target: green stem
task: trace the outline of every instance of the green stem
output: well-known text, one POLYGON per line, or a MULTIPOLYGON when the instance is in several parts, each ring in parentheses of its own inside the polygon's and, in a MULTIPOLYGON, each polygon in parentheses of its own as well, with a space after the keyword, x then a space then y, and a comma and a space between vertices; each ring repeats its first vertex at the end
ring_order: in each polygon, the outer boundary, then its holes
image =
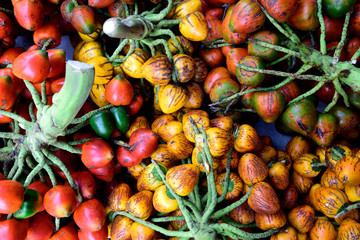
POLYGON ((244 224, 236 222, 228 217, 225 216, 221 218, 222 221, 238 228, 256 228, 258 227, 256 223, 244 224))
POLYGON ((200 130, 202 133, 204 140, 205 140, 203 150, 204 148, 205 156, 203 154, 203 163, 207 161, 210 166, 210 171, 206 174, 208 183, 208 191, 210 195, 210 201, 208 201, 209 205, 209 206, 205 208, 205 211, 201 220, 200 226, 206 226, 210 217, 214 211, 215 208, 218 202, 217 195, 216 187, 213 169, 212 157, 210 153, 207 136, 204 129, 202 127, 200 130))
POLYGON ((33 145, 35 145, 35 144, 32 145, 30 149, 32 154, 37 162, 38 162, 38 165, 34 168, 32 170, 28 175, 24 183, 24 187, 27 188, 30 184, 35 175, 39 173, 43 168, 45 164, 45 157, 41 152, 39 147, 33 145))
POLYGON ((341 39, 336 48, 334 54, 334 61, 337 62, 338 62, 342 51, 344 46, 345 46, 346 36, 347 38, 347 32, 349 24, 351 13, 351 11, 350 11, 348 12, 347 12, 344 23, 342 31, 341 39))
POLYGON ((17 121, 21 124, 23 128, 31 128, 29 127, 33 124, 22 117, 14 113, 10 112, 0 109, 0 115, 3 115, 13 119, 16 121, 17 121))
POLYGON ((16 164, 18 165, 18 168, 15 174, 12 178, 13 181, 16 181, 20 176, 23 172, 26 155, 28 154, 28 151, 23 148, 22 148, 19 153, 17 157, 18 160, 16 164))
POLYGON ((252 185, 247 192, 242 198, 235 202, 220 210, 219 210, 212 215, 211 218, 212 219, 216 220, 222 217, 231 211, 245 202, 248 198, 252 189, 252 185))
POLYGON ((37 119, 45 139, 49 142, 53 141, 60 135, 65 135, 65 129, 71 122, 77 114, 87 99, 91 90, 94 80, 94 68, 92 65, 76 61, 72 61, 68 60, 66 64, 66 72, 64 84, 59 92, 53 95, 52 102, 54 103, 50 106, 46 105, 42 111, 42 117, 37 119))
POLYGON ((334 96, 332 100, 327 106, 324 110, 324 112, 326 112, 330 111, 331 108, 337 103, 339 96, 339 92, 337 91, 335 91, 334 96))
POLYGON ((124 211, 117 211, 112 215, 114 219, 117 215, 121 215, 129 218, 134 221, 139 223, 156 231, 167 236, 178 237, 183 237, 190 238, 194 235, 192 233, 188 231, 186 232, 180 231, 176 231, 168 230, 152 223, 138 218, 124 211))
POLYGON ((170 12, 173 5, 173 0, 168 0, 167 7, 163 9, 163 10, 156 14, 149 14, 145 16, 145 20, 146 19, 152 22, 158 22, 165 18, 168 13, 170 12))
POLYGON ((335 88, 338 93, 343 97, 345 105, 348 107, 350 107, 350 104, 348 96, 344 89, 342 87, 340 82, 338 78, 336 78, 333 82, 335 88))
POLYGON ((252 233, 246 232, 242 230, 230 225, 226 223, 216 223, 209 226, 213 229, 218 233, 223 233, 228 232, 233 233, 240 236, 241 238, 250 239, 258 239, 270 237, 270 236, 279 231, 279 229, 273 230, 269 230, 265 232, 259 233, 252 233))
POLYGON ((271 62, 266 64, 266 66, 272 66, 277 64, 291 57, 293 55, 289 54, 287 54, 271 62))
MULTIPOLYGON (((158 29, 160 30, 155 30, 150 33, 150 36, 158 36, 169 35, 174 42, 179 51, 180 54, 183 54, 184 52, 182 47, 180 43, 176 37, 176 36, 171 30, 167 29, 158 29)), ((171 60, 170 58, 169 60, 171 60)))
POLYGON ((166 217, 151 218, 150 221, 152 222, 165 222, 176 221, 180 221, 185 219, 184 216, 168 216, 166 217))
POLYGON ((151 46, 153 47, 157 45, 162 44, 164 46, 165 52, 170 62, 172 62, 172 55, 168 45, 167 41, 166 41, 163 39, 158 39, 154 40, 150 39, 143 39, 142 42, 146 44, 146 45, 150 47, 151 46))
POLYGON ((123 62, 134 52, 135 46, 135 40, 130 39, 129 42, 130 40, 130 47, 128 52, 125 57, 121 58, 118 58, 114 59, 114 62, 118 63, 122 63, 123 62))
POLYGON ((296 35, 294 36, 293 36, 282 27, 273 17, 269 15, 269 13, 264 9, 266 8, 261 7, 262 10, 271 23, 284 35, 288 38, 293 42, 296 44, 300 42, 296 35))
POLYGON ((85 121, 74 126, 75 127, 67 128, 65 129, 65 133, 66 135, 70 135, 77 132, 81 129, 89 124, 89 122, 90 121, 86 120, 85 121))
POLYGON ((156 12, 161 9, 162 5, 160 4, 158 4, 158 5, 154 7, 154 8, 149 11, 145 11, 140 14, 140 16, 144 17, 145 15, 152 14, 156 12))
POLYGON ((155 29, 160 29, 170 27, 170 28, 179 24, 182 20, 183 19, 164 19, 160 21, 154 28, 155 29))
POLYGON ((228 153, 227 161, 226 166, 226 171, 224 180, 225 180, 223 188, 223 191, 221 195, 217 200, 217 204, 218 203, 222 202, 225 198, 228 191, 229 182, 230 172, 230 166, 232 155, 232 149, 230 149, 228 153))
POLYGON ((51 143, 51 145, 55 147, 60 149, 65 150, 71 153, 80 154, 82 153, 82 150, 76 147, 72 146, 66 142, 60 141, 61 140, 57 140, 51 143))
POLYGON ((0 7, 0 11, 8 14, 13 14, 15 13, 11 10, 4 8, 0 7))
POLYGON ((36 117, 33 110, 34 108, 34 104, 32 101, 29 105, 28 112, 31 119, 31 121, 35 122, 36 121, 36 117))
POLYGON ((269 43, 257 39, 249 38, 248 40, 257 44, 263 47, 274 49, 274 50, 283 52, 299 58, 301 59, 305 59, 307 57, 305 56, 304 56, 300 53, 296 51, 291 50, 287 48, 269 43))
POLYGON ((313 94, 321 88, 325 83, 326 82, 319 82, 316 86, 311 89, 303 94, 300 95, 294 99, 290 101, 289 101, 288 105, 292 105, 291 104, 303 99, 313 94))
POLYGON ((324 19, 322 13, 322 0, 317 0, 317 15, 320 25, 320 50, 321 54, 326 55, 327 51, 326 46, 326 42, 325 38, 326 38, 325 24, 324 19))
POLYGON ((43 106, 44 108, 44 105, 41 100, 40 97, 40 96, 35 87, 32 83, 26 80, 24 80, 24 82, 27 88, 30 92, 32 96, 33 101, 38 111, 37 112, 38 118, 41 117, 43 106))
POLYGON ((313 168, 317 167, 326 166, 326 162, 313 162, 315 163, 311 163, 311 167, 313 168))
MULTIPOLYGON (((2 147, 4 148, 0 148, 0 153, 9 153, 13 151, 13 147, 2 147)), ((0 137, 3 137, 1 135, 0 133, 0 137)))
POLYGON ((10 132, 0 132, 0 138, 11 139, 19 140, 24 137, 23 135, 10 132))
POLYGON ((348 212, 354 209, 359 209, 360 207, 360 202, 356 202, 358 203, 355 203, 338 212, 336 216, 333 218, 338 218, 342 216, 348 212))
POLYGON ((55 218, 55 231, 53 232, 57 232, 60 228, 60 218, 56 217, 55 218))
POLYGON ((307 80, 314 80, 319 82, 323 82, 325 81, 323 77, 314 75, 306 74, 308 75, 302 75, 295 73, 291 73, 274 70, 270 70, 254 68, 246 65, 244 64, 237 64, 238 67, 244 69, 248 71, 257 72, 261 73, 274 75, 282 77, 289 77, 294 79, 307 80))
POLYGON ((129 41, 129 39, 123 39, 116 49, 115 50, 109 59, 110 62, 113 62, 118 55, 129 41))
POLYGON ((352 64, 356 64, 357 62, 357 60, 360 56, 360 47, 354 54, 351 58, 351 60, 350 60, 352 64))

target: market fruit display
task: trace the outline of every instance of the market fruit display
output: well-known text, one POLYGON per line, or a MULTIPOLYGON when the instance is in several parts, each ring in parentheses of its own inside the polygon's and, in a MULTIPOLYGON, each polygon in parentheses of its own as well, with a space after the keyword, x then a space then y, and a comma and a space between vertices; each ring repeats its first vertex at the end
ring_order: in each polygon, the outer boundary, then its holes
POLYGON ((293 0, 289 1, 225 0, 12 0, 0 4, 0 239, 81 239, 115 240, 131 239, 360 239, 360 151, 359 141, 360 46, 359 3, 354 0, 293 0), (290 140, 283 144, 278 144, 282 138, 290 140))

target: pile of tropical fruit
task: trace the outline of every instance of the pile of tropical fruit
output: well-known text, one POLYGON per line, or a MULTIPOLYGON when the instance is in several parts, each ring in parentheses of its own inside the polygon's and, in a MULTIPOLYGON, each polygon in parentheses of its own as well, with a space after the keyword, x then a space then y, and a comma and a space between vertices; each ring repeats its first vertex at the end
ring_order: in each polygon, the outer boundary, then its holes
POLYGON ((360 132, 360 69, 357 61, 360 56, 360 3, 353 0, 166 0, 12 0, 0 4, 0 239, 21 240, 62 240, 219 239, 360 239, 360 148, 358 143, 360 132), (254 124, 260 120, 265 127, 275 126, 278 136, 260 135, 254 124), (65 37, 70 40, 73 56, 67 56, 61 44, 65 37), (276 144, 282 134, 290 136, 284 147, 276 144))

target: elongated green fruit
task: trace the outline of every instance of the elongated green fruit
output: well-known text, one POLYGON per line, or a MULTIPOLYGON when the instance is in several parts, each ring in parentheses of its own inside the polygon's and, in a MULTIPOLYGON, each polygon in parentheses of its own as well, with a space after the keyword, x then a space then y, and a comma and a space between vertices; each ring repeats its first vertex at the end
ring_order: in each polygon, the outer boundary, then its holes
POLYGON ((87 99, 91 90, 94 80, 94 68, 92 65, 76 61, 67 61, 66 66, 66 72, 64 85, 58 93, 54 94, 52 100, 53 104, 50 106, 44 106, 42 116, 38 121, 39 126, 42 131, 45 138, 44 141, 48 142, 60 135, 65 135, 65 129, 75 117, 87 99))

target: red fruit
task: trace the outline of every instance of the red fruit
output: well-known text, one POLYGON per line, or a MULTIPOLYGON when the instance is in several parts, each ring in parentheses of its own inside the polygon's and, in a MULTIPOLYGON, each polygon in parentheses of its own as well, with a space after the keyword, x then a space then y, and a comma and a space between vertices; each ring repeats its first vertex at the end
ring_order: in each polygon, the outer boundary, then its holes
POLYGON ((140 158, 147 158, 157 149, 158 143, 158 138, 155 132, 149 129, 143 128, 142 128, 135 130, 131 135, 129 141, 129 145, 131 150, 134 155, 140 158))

